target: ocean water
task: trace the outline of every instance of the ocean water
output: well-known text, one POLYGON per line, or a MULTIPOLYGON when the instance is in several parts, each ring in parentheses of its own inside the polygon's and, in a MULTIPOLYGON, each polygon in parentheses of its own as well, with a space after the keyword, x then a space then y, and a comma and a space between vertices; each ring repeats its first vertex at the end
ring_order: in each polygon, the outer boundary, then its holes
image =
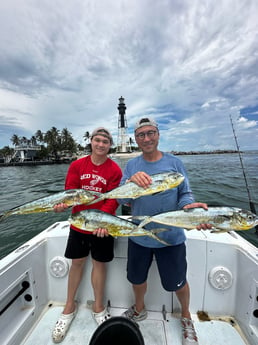
MULTIPOLYGON (((258 214, 258 151, 242 153, 242 159, 244 166, 244 170, 247 180, 247 187, 244 178, 243 172, 238 154, 214 154, 178 156, 184 163, 187 170, 190 182, 196 201, 205 202, 211 206, 232 206, 250 209, 250 199, 258 214), (250 195, 248 195, 247 188, 249 189, 250 195)), ((66 173, 69 166, 68 164, 60 164, 62 165, 0 167, 0 188, 1 192, 0 201, 0 214, 4 211, 31 201, 63 190, 66 173)), ((67 220, 70 214, 70 210, 67 211, 60 214, 52 213, 42 213, 27 215, 21 215, 11 216, 5 219, 0 222, 0 259, 55 222, 63 220, 67 220)), ((258 235, 255 228, 251 230, 240 232, 243 237, 258 247, 258 235)), ((118 164, 123 168, 127 162, 127 158, 115 158, 118 164)))

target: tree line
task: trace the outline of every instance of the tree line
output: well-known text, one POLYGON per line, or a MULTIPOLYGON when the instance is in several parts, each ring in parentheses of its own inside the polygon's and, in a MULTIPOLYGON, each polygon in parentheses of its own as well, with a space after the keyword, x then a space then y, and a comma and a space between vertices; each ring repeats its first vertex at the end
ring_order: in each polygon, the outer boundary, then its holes
MULTIPOLYGON (((41 130, 37 130, 35 134, 29 139, 26 136, 20 137, 16 134, 13 135, 10 140, 15 147, 20 146, 40 146, 41 150, 37 152, 37 159, 43 159, 51 156, 58 159, 61 152, 65 152, 68 154, 72 155, 79 151, 87 150, 87 146, 90 146, 89 141, 90 134, 87 130, 83 137, 86 142, 84 147, 76 142, 71 133, 67 128, 63 128, 60 132, 56 127, 53 127, 44 134, 41 130)), ((8 146, 4 146, 0 151, 0 156, 5 157, 9 156, 13 154, 15 149, 8 146)))

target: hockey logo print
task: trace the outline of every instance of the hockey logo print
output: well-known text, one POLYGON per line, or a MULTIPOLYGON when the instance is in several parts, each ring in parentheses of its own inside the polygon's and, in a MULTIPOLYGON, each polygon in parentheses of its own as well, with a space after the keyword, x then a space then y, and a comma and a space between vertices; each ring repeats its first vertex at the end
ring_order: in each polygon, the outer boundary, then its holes
POLYGON ((103 177, 96 174, 84 174, 81 176, 81 180, 86 180, 91 179, 91 182, 90 180, 89 185, 86 185, 82 184, 82 188, 86 190, 95 191, 101 193, 102 191, 102 185, 106 185, 106 179, 103 178, 103 177))

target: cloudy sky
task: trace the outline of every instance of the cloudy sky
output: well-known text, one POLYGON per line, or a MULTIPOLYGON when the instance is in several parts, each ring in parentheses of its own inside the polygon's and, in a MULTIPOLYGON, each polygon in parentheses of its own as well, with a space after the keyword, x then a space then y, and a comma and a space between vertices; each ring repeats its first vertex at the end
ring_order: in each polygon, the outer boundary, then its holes
POLYGON ((11 0, 0 2, 0 148, 7 145, 12 146, 10 139, 13 134, 30 138, 39 129, 44 132, 54 127, 60 130, 67 127, 78 143, 84 144, 83 136, 86 131, 90 131, 99 126, 105 126, 111 130, 116 143, 118 131, 118 98, 125 97, 128 136, 132 136, 134 123, 142 116, 151 116, 159 122, 161 135, 160 150, 196 150, 236 149, 229 114, 232 118, 240 149, 258 149, 258 0, 252 0, 87 0, 11 0))

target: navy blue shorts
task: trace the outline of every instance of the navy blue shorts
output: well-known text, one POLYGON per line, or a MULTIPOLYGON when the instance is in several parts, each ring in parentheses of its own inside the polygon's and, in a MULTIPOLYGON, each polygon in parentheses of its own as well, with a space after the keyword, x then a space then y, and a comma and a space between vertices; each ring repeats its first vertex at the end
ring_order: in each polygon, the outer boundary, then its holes
POLYGON ((86 234, 70 229, 69 237, 68 237, 66 250, 65 253, 65 257, 72 259, 77 259, 87 257, 91 251, 91 257, 95 260, 101 262, 109 262, 113 260, 114 254, 114 238, 111 236, 101 238, 96 236, 97 235, 86 234))
POLYGON ((186 248, 185 243, 178 245, 159 248, 150 248, 139 245, 129 239, 128 242, 128 251, 127 274, 127 278, 131 283, 136 285, 144 283, 147 279, 149 269, 155 256, 160 277, 163 288, 168 291, 175 291, 181 288, 185 285, 186 281, 187 262, 186 259, 186 248))

